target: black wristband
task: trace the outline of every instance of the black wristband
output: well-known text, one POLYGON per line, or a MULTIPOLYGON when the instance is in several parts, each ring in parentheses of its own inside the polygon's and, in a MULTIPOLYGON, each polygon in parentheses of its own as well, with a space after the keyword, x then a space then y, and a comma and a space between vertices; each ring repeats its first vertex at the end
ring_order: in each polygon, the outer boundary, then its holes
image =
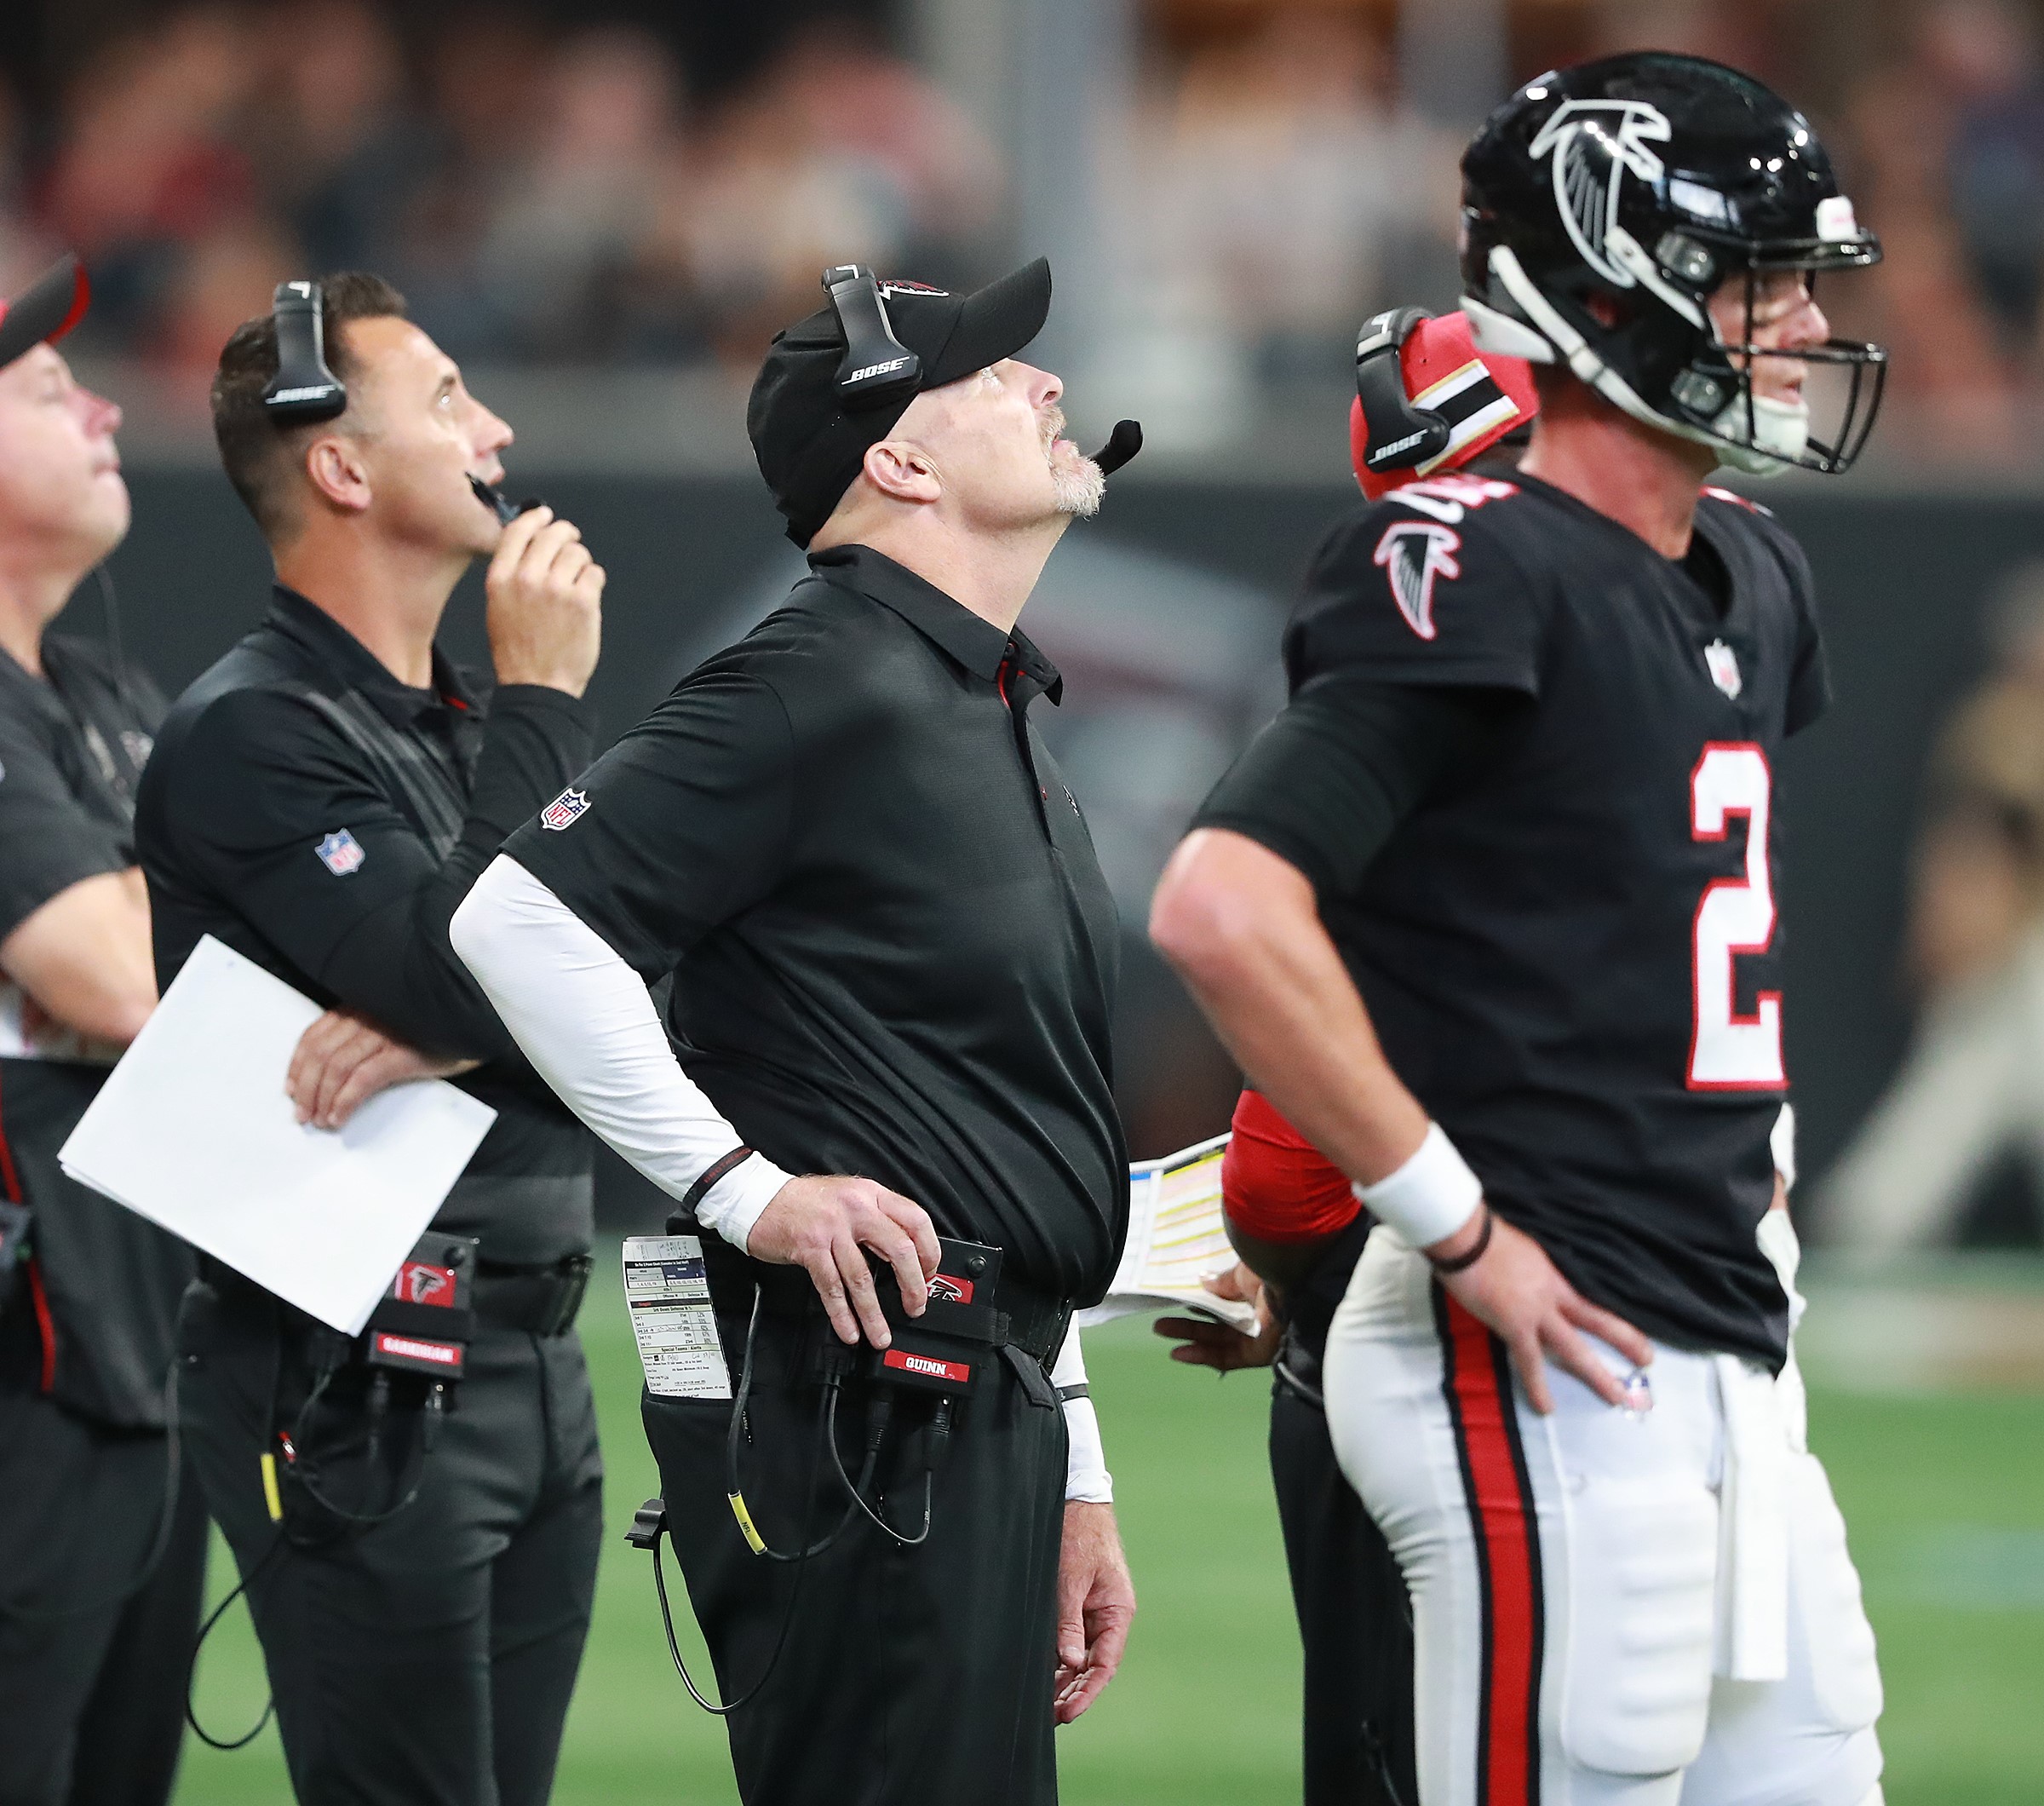
POLYGON ((1482 1257, 1490 1244, 1496 1218, 1487 1204, 1478 1204, 1484 1214, 1484 1221, 1476 1241, 1461 1255, 1447 1258, 1438 1258, 1430 1254, 1427 1256, 1437 1275, 1446 1276, 1459 1274, 1474 1265, 1482 1257))
POLYGON ((745 1145, 733 1149, 715 1161, 699 1176, 680 1200, 679 1213, 692 1216, 704 1196, 724 1177, 752 1155, 755 1150, 745 1145))

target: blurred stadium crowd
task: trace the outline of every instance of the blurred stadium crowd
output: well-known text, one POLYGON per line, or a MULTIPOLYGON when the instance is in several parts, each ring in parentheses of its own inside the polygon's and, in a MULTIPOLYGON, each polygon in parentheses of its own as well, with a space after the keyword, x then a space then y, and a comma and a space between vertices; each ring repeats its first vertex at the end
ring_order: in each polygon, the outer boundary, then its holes
MULTIPOLYGON (((443 344, 481 364, 749 365, 772 326, 808 303, 820 266, 849 256, 943 280, 981 277, 1015 249, 1004 131, 924 72, 912 55, 936 0, 772 5, 743 54, 711 54, 699 20, 721 7, 396 5, 388 0, 187 1, 15 0, 18 24, 0 37, 0 274, 9 280, 64 244, 88 256, 100 287, 90 346, 201 379, 227 335, 283 273, 366 264, 392 275, 443 344)), ((1401 94, 1395 0, 1149 0, 1136 9, 1140 54, 1099 180, 1116 314, 1143 322, 1155 356, 1199 355, 1224 374, 1217 401, 1337 376, 1357 319, 1392 299, 1452 300, 1454 158, 1467 121, 1427 118, 1401 94)), ((1604 49, 1656 44, 1725 57, 1809 100, 1889 258, 1839 324, 1893 346, 1895 394, 1915 449, 2007 459, 2042 451, 2028 417, 2044 372, 2044 14, 2024 0, 1633 0, 1609 5, 1507 0, 1502 13, 1510 75, 1604 49)))

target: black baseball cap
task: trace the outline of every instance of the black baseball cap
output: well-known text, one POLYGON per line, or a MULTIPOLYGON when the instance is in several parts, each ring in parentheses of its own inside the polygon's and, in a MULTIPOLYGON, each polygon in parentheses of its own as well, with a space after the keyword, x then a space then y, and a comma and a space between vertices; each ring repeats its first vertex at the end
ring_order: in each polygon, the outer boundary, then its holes
POLYGON ((835 306, 827 306, 776 336, 751 391, 746 423, 758 464, 796 545, 807 546, 858 476, 867 449, 887 437, 917 393, 948 384, 1021 352, 1042 331, 1049 310, 1053 285, 1047 259, 1039 259, 964 296, 916 282, 886 279, 876 285, 893 336, 921 362, 916 385, 877 406, 847 407, 838 382, 848 342, 835 306))
POLYGON ((89 302, 89 285, 83 266, 75 255, 66 255, 19 295, 0 302, 0 368, 12 362, 38 344, 62 337, 83 319, 89 302))

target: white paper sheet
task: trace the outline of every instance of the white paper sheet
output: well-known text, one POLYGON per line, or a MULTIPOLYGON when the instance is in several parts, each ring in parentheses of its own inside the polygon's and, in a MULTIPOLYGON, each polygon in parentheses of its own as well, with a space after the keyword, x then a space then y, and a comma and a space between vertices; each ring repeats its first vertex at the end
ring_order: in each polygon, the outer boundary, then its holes
POLYGON ((1082 1329, 1139 1311, 1171 1309, 1200 1312, 1248 1333, 1255 1330, 1255 1310, 1249 1305, 1219 1298, 1204 1290, 1203 1280, 1231 1269, 1237 1262, 1222 1217, 1220 1166, 1230 1136, 1225 1134, 1157 1160, 1132 1164, 1129 1227, 1122 1257, 1102 1303, 1076 1314, 1082 1329))
POLYGON ((627 1237, 623 1246, 624 1292, 648 1389, 655 1396, 726 1401, 732 1397, 728 1368, 723 1354, 710 1298, 700 1238, 685 1236, 627 1237))
POLYGON ((338 1132, 299 1125, 284 1086, 291 1054, 319 1006, 210 935, 203 939, 59 1154, 65 1170, 336 1328, 356 1334, 482 1140, 497 1113, 449 1084, 436 1080, 403 1084, 370 1099, 338 1132))

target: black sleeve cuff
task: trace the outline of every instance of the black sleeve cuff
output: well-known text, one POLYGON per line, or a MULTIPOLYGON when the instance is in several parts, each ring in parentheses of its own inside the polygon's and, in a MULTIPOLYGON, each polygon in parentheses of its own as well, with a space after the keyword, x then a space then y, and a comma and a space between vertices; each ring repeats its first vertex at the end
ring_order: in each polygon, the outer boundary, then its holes
POLYGON ((103 848, 78 848, 67 857, 57 857, 30 871, 17 872, 0 894, 0 941, 4 940, 40 908, 79 882, 127 869, 134 861, 122 859, 112 844, 103 848))
POLYGON ((1221 808, 1197 813, 1190 825, 1191 830, 1218 829, 1237 833, 1259 844, 1299 871, 1310 883, 1318 900, 1323 903, 1338 894, 1341 886, 1334 868, 1312 838, 1283 823, 1221 808))
POLYGON ((471 830, 481 831, 493 847, 557 796, 566 784, 589 764, 593 755, 594 713, 585 700, 543 686, 511 685, 499 687, 493 695, 468 811, 471 830))

